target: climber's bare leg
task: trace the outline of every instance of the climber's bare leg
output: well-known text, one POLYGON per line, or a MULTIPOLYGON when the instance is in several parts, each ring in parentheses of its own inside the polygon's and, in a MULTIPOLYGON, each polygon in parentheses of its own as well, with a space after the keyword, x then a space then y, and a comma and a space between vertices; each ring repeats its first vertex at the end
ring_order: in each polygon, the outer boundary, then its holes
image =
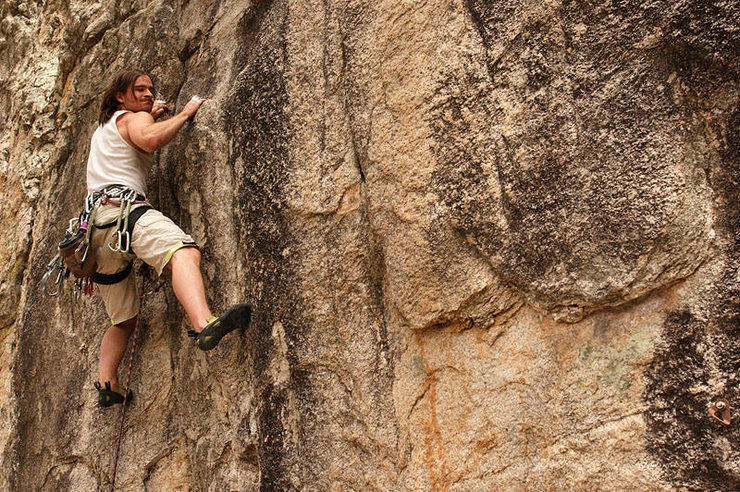
POLYGON ((187 313, 195 330, 201 332, 206 325, 206 319, 212 315, 205 297, 205 290, 200 269, 201 253, 197 248, 187 247, 176 250, 166 267, 172 271, 172 285, 175 294, 187 313))
POLYGON ((123 322, 109 327, 105 333, 101 342, 99 365, 99 381, 103 386, 106 381, 110 381, 112 390, 116 388, 118 384, 117 379, 117 369, 124 355, 130 335, 133 333, 136 323, 135 317, 123 322))

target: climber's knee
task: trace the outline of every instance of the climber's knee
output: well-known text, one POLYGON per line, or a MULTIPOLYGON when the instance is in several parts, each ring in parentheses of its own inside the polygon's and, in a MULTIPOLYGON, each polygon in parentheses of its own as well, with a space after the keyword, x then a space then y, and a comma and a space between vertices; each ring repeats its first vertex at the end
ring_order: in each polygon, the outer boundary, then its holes
POLYGON ((136 316, 125 321, 118 323, 112 326, 125 331, 131 331, 135 328, 136 322, 136 316))
POLYGON ((185 246, 175 251, 170 260, 167 264, 166 268, 171 270, 181 265, 186 265, 200 267, 202 256, 198 248, 185 246))

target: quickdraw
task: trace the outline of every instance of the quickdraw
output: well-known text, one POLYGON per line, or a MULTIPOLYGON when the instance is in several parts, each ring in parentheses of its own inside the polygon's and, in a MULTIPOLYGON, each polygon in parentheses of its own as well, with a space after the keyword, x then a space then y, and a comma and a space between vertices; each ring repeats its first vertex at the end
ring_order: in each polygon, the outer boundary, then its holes
MULTIPOLYGON (((73 238, 77 236, 78 232, 78 227, 81 222, 79 218, 74 218, 69 221, 69 225, 65 233, 65 237, 61 243, 59 243, 55 257, 49 263, 45 274, 42 279, 42 284, 43 292, 49 297, 55 297, 59 296, 64 280, 69 277, 70 270, 66 264, 62 255, 62 247, 73 238), (51 284, 54 290, 50 286, 49 282, 54 276, 56 271, 56 277, 51 284)), ((87 250, 84 254, 83 263, 87 258, 87 250)))
POLYGON ((62 284, 64 280, 69 273, 68 269, 66 267, 59 251, 49 264, 46 272, 42 279, 43 292, 49 297, 57 297, 60 293, 62 284), (56 278, 52 284, 55 288, 53 292, 49 288, 49 281, 55 271, 57 271, 56 278))
POLYGON ((115 227, 117 228, 116 235, 117 240, 115 245, 111 244, 107 245, 112 252, 119 252, 126 253, 130 252, 131 240, 130 233, 128 229, 129 223, 129 217, 131 210, 131 205, 137 201, 137 194, 135 190, 129 189, 118 197, 120 201, 119 212, 115 227))

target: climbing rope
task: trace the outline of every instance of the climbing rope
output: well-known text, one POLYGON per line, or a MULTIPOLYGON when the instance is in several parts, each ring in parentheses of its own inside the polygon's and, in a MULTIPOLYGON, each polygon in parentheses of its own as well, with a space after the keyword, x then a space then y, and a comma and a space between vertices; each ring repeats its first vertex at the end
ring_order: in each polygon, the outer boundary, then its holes
POLYGON ((140 323, 141 311, 144 297, 150 293, 159 291, 165 281, 162 281, 150 291, 146 291, 147 282, 150 280, 150 271, 145 263, 139 268, 139 273, 142 278, 141 293, 139 296, 139 310, 137 313, 135 326, 129 358, 128 370, 124 390, 124 400, 122 404, 120 424, 111 475, 111 492, 115 490, 115 482, 120 452, 124 424, 129 392, 131 375, 138 336, 140 323))

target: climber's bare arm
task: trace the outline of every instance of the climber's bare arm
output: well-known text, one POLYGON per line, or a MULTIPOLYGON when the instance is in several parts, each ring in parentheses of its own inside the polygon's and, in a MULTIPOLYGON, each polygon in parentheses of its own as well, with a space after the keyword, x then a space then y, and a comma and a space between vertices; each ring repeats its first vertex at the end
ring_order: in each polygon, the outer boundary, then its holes
POLYGON ((122 137, 130 144, 142 151, 148 153, 152 153, 171 141, 183 125, 196 114, 203 101, 195 98, 186 104, 182 111, 171 118, 160 122, 155 122, 155 115, 159 116, 155 111, 151 113, 144 111, 122 114, 117 121, 117 126, 122 137))

